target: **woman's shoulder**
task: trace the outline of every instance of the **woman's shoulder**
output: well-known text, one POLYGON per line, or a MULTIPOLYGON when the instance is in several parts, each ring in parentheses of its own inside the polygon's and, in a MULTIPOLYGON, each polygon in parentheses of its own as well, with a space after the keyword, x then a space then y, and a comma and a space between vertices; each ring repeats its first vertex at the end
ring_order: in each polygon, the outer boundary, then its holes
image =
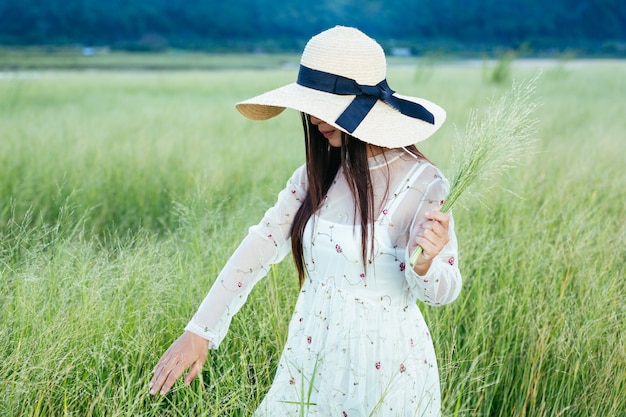
POLYGON ((403 171, 410 181, 416 181, 429 183, 433 181, 439 181, 448 182, 442 171, 433 163, 427 159, 419 157, 413 157, 409 155, 401 157, 403 161, 400 169, 403 171))
POLYGON ((288 183, 294 185, 302 187, 306 186, 308 183, 308 177, 307 173, 306 164, 303 164, 295 169, 288 181, 288 183))
POLYGON ((421 197, 416 200, 420 200, 425 196, 429 196, 433 198, 442 199, 449 193, 450 186, 448 181, 441 170, 429 160, 422 159, 412 161, 405 175, 407 187, 412 191, 408 194, 416 193, 421 197))

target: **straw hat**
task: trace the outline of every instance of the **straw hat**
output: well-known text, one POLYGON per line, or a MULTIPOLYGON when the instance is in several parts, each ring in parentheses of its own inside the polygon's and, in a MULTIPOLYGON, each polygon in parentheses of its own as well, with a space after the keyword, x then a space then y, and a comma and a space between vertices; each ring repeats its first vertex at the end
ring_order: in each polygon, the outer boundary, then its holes
POLYGON ((355 28, 337 26, 310 38, 302 54, 297 82, 282 87, 236 104, 238 111, 248 118, 254 120, 266 120, 279 114, 287 107, 312 115, 361 140, 374 145, 392 148, 404 147, 421 141, 429 137, 444 123, 446 116, 445 110, 428 100, 396 94, 388 86, 386 80, 386 60, 382 47, 374 40, 355 28))

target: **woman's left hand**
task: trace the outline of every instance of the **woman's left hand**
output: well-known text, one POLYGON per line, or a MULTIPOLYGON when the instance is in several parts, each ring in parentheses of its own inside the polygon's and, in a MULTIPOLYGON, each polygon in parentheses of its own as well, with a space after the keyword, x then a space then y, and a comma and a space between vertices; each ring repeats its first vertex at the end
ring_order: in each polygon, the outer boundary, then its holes
POLYGON ((412 253, 417 246, 422 246, 422 251, 414 267, 415 272, 419 275, 425 275, 429 268, 434 258, 438 255, 449 240, 448 230, 450 218, 448 214, 442 213, 438 210, 425 212, 426 221, 422 225, 410 249, 412 253))

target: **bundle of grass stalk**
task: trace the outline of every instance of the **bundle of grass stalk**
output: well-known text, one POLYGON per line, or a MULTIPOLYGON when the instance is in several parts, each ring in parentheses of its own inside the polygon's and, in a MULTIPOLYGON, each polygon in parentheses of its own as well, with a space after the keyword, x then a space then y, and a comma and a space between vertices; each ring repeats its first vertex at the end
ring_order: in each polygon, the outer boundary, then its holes
MULTIPOLYGON (((514 83, 511 89, 491 104, 482 118, 475 110, 471 112, 464 136, 459 138, 453 158, 454 171, 451 178, 449 194, 439 210, 444 213, 449 212, 456 204, 462 195, 471 195, 479 198, 491 188, 495 177, 520 164, 533 150, 537 141, 536 132, 537 119, 533 116, 538 104, 533 98, 539 74, 527 81, 514 83)), ((415 265, 422 251, 422 247, 418 246, 409 259, 411 266, 415 265)))

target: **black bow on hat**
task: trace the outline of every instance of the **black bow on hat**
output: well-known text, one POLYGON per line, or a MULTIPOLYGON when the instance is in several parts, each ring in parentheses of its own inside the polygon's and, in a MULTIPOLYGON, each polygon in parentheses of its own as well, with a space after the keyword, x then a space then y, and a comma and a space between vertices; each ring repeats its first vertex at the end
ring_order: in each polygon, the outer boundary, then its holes
POLYGON ((332 74, 317 70, 301 65, 297 80, 297 84, 320 91, 341 95, 357 95, 335 122, 349 133, 353 133, 376 103, 380 99, 406 116, 419 119, 431 124, 435 123, 434 115, 421 105, 417 103, 396 97, 385 79, 379 83, 373 86, 358 84, 355 80, 338 75, 332 74))

